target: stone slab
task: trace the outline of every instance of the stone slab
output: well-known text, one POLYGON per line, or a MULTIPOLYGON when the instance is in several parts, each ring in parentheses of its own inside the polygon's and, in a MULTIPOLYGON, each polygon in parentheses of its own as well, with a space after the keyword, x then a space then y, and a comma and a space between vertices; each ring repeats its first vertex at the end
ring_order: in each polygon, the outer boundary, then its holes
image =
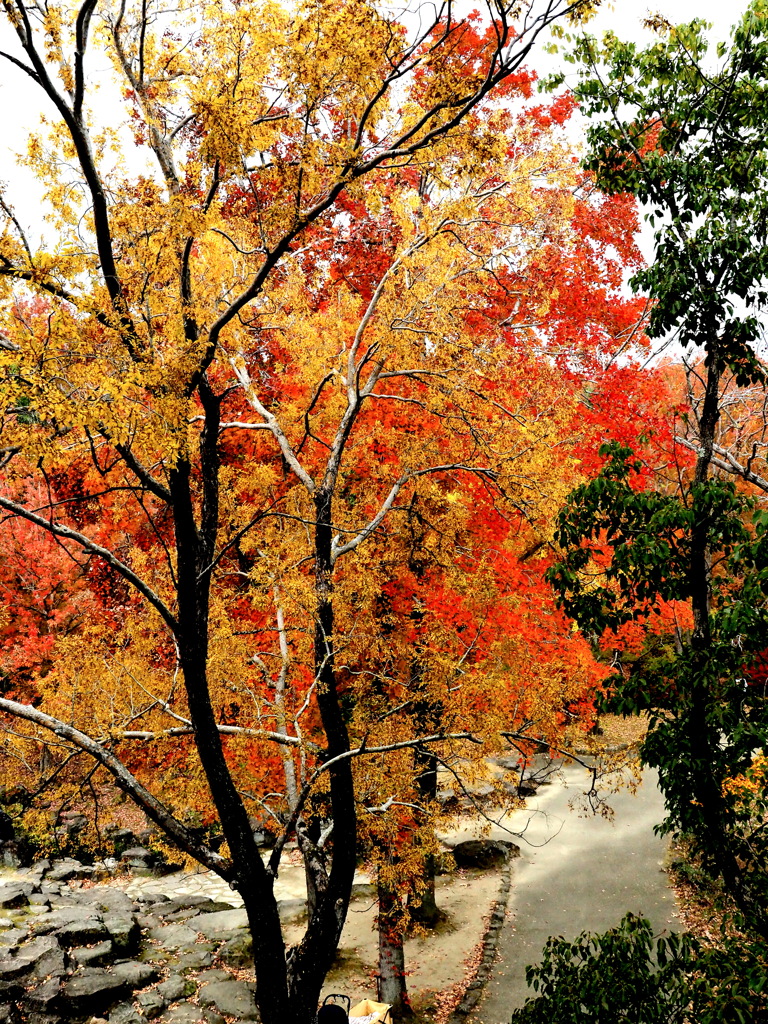
POLYGON ((195 918, 192 926, 207 938, 229 938, 232 932, 248 927, 246 910, 238 908, 207 914, 203 914, 195 918))

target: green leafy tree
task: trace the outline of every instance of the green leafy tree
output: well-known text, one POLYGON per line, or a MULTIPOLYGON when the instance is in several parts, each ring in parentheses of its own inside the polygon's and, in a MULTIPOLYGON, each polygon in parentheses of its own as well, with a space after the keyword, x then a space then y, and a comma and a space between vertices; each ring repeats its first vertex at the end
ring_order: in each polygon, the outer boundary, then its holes
POLYGON ((764 701, 744 692, 744 666, 764 648, 768 637, 766 516, 735 485, 716 476, 715 442, 724 376, 733 375, 740 386, 763 385, 764 371, 757 354, 760 310, 768 304, 768 144, 768 6, 757 0, 734 30, 730 46, 718 48, 719 67, 709 67, 704 22, 674 27, 656 18, 658 41, 644 50, 607 35, 601 45, 588 36, 578 40, 573 57, 583 68, 577 95, 589 120, 587 162, 604 190, 633 192, 645 205, 656 230, 655 260, 632 281, 654 299, 649 328, 652 338, 674 335, 687 352, 701 359, 702 398, 690 413, 696 460, 682 475, 676 496, 646 492, 641 464, 626 449, 605 447, 606 465, 596 479, 573 493, 560 519, 559 540, 566 554, 550 575, 567 610, 588 630, 598 635, 653 612, 663 600, 686 601, 694 622, 689 640, 655 667, 654 678, 615 679, 614 706, 625 713, 651 709, 653 717, 642 757, 658 769, 669 812, 665 828, 689 831, 704 862, 724 882, 749 927, 768 938, 765 796, 755 752, 765 749, 768 725, 764 701), (659 678, 664 677, 671 698, 658 708, 659 678))

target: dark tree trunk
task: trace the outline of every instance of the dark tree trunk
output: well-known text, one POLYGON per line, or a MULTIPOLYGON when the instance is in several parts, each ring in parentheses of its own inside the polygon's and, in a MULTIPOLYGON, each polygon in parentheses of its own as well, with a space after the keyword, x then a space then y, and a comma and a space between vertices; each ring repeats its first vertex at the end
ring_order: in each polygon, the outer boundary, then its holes
MULTIPOLYGON (((427 928, 434 928, 444 916, 437 905, 435 889, 436 867, 435 858, 431 852, 424 855, 424 864, 422 880, 423 888, 420 898, 420 902, 412 901, 410 908, 410 915, 412 919, 427 928)), ((416 785, 419 801, 423 805, 433 805, 437 795, 437 773, 438 763, 436 755, 430 751, 416 748, 414 755, 417 770, 416 785)))
POLYGON ((200 530, 196 525, 190 485, 190 466, 182 459, 171 473, 169 483, 172 492, 176 534, 178 586, 178 623, 177 640, 196 746, 232 857, 236 887, 243 900, 252 934, 257 984, 256 998, 265 1024, 274 1024, 285 1019, 288 988, 282 934, 271 878, 267 873, 254 838, 245 806, 236 789, 224 755, 207 681, 208 646, 209 572, 216 535, 218 467, 215 463, 215 442, 210 441, 218 432, 218 419, 214 416, 215 423, 208 422, 201 440, 204 496, 200 530))
POLYGON ((407 992, 403 935, 403 919, 402 908, 397 892, 385 884, 379 875, 377 884, 378 896, 378 962, 377 995, 379 1001, 390 1004, 392 1008, 392 1016, 396 1019, 401 1019, 412 1014, 407 992))
MULTIPOLYGON (((415 779, 417 802, 425 809, 417 815, 423 828, 427 824, 431 809, 436 803, 437 791, 438 758, 431 749, 416 747, 414 751, 415 779)), ((411 667, 411 689, 422 693, 422 698, 414 702, 414 724, 417 734, 429 735, 440 730, 442 726, 443 705, 426 695, 421 663, 415 658, 411 667)), ((423 863, 423 890, 420 903, 413 902, 410 908, 411 918, 426 928, 434 928, 443 916, 437 905, 435 890, 436 865, 434 855, 426 852, 423 863)), ((417 575, 421 574, 420 563, 413 557, 409 564, 417 575)), ((420 612, 414 612, 412 616, 415 622, 420 620, 420 612)))
MULTIPOLYGON (((707 849, 730 894, 745 917, 764 937, 768 939, 768 921, 764 908, 755 906, 745 871, 734 848, 730 817, 718 768, 721 737, 717 719, 710 714, 712 698, 710 687, 713 653, 710 614, 710 523, 703 514, 696 517, 691 531, 690 577, 693 629, 691 641, 694 656, 691 674, 689 728, 688 739, 695 767, 692 797, 700 808, 701 820, 707 836, 707 849)), ((694 473, 694 488, 705 484, 709 477, 719 413, 720 379, 718 346, 710 346, 704 398, 699 419, 699 450, 694 473)))
POLYGON ((327 743, 325 757, 327 761, 340 758, 329 770, 331 811, 333 822, 331 868, 326 875, 321 858, 316 858, 317 869, 313 880, 315 907, 302 942, 289 953, 289 981, 291 1001, 301 1005, 302 1013, 316 1010, 318 998, 325 976, 332 965, 348 909, 356 864, 356 818, 351 759, 343 756, 350 748, 348 733, 339 697, 335 663, 332 570, 332 494, 321 489, 316 495, 315 572, 316 616, 314 656, 318 706, 327 743))
MULTIPOLYGON (((256 845, 244 803, 236 789, 224 755, 207 681, 210 568, 215 554, 218 512, 218 410, 210 394, 205 390, 206 426, 200 441, 203 497, 198 528, 193 504, 190 463, 182 458, 170 474, 176 537, 178 585, 178 621, 177 640, 196 746, 232 857, 235 885, 243 900, 253 941, 257 1002, 264 1024, 311 1024, 315 1015, 321 986, 333 960, 347 912, 355 866, 356 823, 350 759, 343 759, 329 770, 331 809, 334 821, 332 866, 329 874, 315 874, 314 902, 305 939, 286 956, 273 884, 256 845)), ((326 756, 329 760, 349 750, 348 736, 337 694, 333 646, 330 499, 318 502, 316 593, 318 608, 315 647, 318 684, 317 699, 328 745, 326 756)))

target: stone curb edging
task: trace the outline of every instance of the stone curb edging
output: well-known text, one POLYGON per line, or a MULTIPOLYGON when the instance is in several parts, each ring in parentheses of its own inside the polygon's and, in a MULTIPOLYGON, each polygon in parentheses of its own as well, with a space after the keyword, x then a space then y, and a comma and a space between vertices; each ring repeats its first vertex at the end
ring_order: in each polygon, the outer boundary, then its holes
POLYGON ((494 966, 501 931, 504 925, 511 888, 513 856, 509 855, 504 863, 501 874, 501 882, 496 900, 482 942, 482 956, 479 966, 472 979, 468 984, 461 999, 449 1019, 448 1024, 466 1024, 468 1015, 475 1009, 483 993, 494 966))

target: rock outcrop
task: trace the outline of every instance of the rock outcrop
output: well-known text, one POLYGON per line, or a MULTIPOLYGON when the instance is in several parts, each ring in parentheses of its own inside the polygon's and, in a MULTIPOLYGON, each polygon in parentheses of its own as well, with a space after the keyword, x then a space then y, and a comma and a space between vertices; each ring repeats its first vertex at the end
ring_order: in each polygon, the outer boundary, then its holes
MULTIPOLYGON (((81 864, 66 861, 29 871, 0 886, 0 1024, 146 1024, 225 1024, 225 1020, 258 1020, 253 984, 234 976, 229 967, 249 965, 250 940, 243 910, 196 895, 172 899, 158 894, 136 901, 114 886, 82 881, 81 864)), ((135 855, 129 846, 124 854, 135 855)))

